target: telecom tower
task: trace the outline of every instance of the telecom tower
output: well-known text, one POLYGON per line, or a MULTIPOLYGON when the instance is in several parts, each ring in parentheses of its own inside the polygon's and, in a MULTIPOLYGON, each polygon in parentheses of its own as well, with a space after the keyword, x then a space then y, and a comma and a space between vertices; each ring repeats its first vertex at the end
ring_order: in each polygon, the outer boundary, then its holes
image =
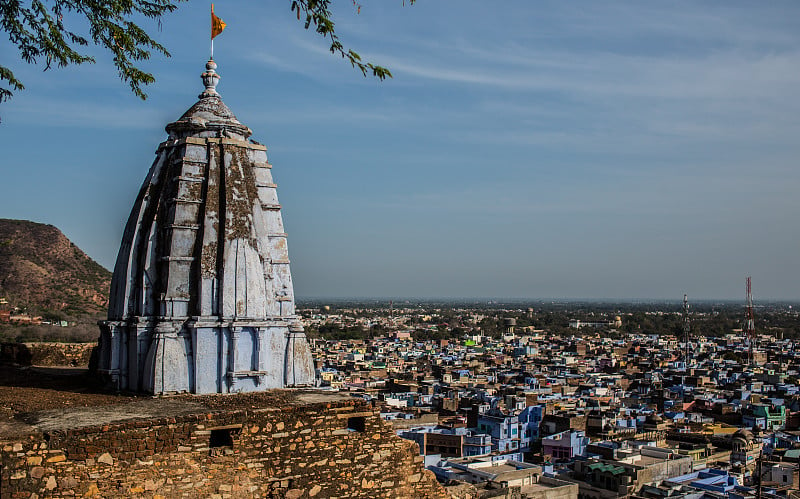
POLYGON ((688 372, 690 365, 691 354, 690 345, 690 326, 689 307, 687 294, 684 294, 683 306, 684 324, 684 346, 685 350, 684 361, 686 365, 686 368, 688 372))
POLYGON ((751 278, 749 275, 746 279, 746 308, 744 328, 744 336, 748 346, 749 361, 752 366, 754 363, 754 346, 756 339, 754 321, 753 304, 751 288, 751 278))

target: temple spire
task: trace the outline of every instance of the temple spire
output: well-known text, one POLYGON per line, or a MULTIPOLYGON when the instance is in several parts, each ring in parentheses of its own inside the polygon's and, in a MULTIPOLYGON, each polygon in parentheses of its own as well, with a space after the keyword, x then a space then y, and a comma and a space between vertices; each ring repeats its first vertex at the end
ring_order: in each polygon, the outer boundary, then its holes
POLYGON ((176 121, 165 126, 170 138, 160 144, 125 228, 111 284, 108 321, 102 321, 98 372, 115 389, 161 394, 178 392, 205 393, 252 392, 294 386, 309 386, 315 383, 314 361, 300 318, 296 315, 287 243, 280 205, 265 146, 248 140, 252 133, 223 102, 216 89, 219 79, 216 62, 209 58, 202 79, 205 89, 198 100, 176 121))
POLYGON ((216 87, 221 77, 216 71, 217 66, 213 59, 210 59, 206 64, 206 70, 201 76, 205 89, 199 96, 200 99, 211 97, 218 97, 220 96, 216 89, 216 87))

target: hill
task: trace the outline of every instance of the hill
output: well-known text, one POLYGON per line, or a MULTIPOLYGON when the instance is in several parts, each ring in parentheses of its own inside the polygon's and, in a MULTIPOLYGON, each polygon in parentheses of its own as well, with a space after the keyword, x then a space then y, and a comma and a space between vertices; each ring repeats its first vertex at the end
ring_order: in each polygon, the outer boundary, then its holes
POLYGON ((21 220, 0 219, 0 298, 6 298, 11 306, 27 308, 30 313, 45 314, 67 317, 97 316, 104 313, 107 307, 111 273, 89 257, 54 226, 21 220))

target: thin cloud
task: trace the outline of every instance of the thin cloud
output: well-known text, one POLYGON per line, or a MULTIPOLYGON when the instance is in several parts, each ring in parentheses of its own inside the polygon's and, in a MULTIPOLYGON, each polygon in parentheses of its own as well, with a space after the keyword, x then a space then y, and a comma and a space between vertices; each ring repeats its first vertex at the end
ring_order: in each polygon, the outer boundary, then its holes
POLYGON ((6 124, 40 125, 45 122, 48 126, 67 127, 79 126, 90 129, 153 129, 153 123, 165 122, 163 113, 151 106, 132 106, 120 107, 118 103, 112 104, 91 103, 86 101, 76 102, 35 97, 19 99, 3 118, 6 124))
MULTIPOLYGON (((551 53, 546 57, 541 55, 530 58, 523 64, 492 60, 480 65, 463 61, 423 61, 387 56, 380 57, 396 72, 398 79, 408 76, 451 83, 483 85, 504 89, 532 91, 552 91, 590 96, 621 96, 649 98, 701 99, 705 98, 722 99, 764 98, 765 90, 782 94, 792 91, 800 84, 800 51, 778 54, 754 54, 730 53, 698 57, 666 57, 627 55, 608 53, 551 53)), ((509 53, 504 47, 488 52, 509 53)))

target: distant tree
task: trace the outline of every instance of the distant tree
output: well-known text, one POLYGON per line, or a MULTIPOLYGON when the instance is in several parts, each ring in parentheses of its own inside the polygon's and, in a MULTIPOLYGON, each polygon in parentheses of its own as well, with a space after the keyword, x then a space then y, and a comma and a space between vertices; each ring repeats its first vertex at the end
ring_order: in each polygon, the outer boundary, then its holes
POLYGON ((68 318, 63 314, 59 312, 51 311, 46 311, 42 313, 42 319, 46 321, 56 323, 54 322, 59 322, 68 318))
MULTIPOLYGON (((170 52, 133 20, 142 16, 160 22, 163 16, 177 9, 180 0, 29 0, 1 0, 0 5, 0 29, 7 34, 12 45, 16 46, 23 61, 33 65, 43 60, 45 71, 54 66, 62 67, 96 62, 81 49, 91 44, 101 47, 110 53, 121 80, 129 85, 133 93, 143 99, 147 98, 142 88, 155 81, 155 76, 137 67, 138 62, 149 59, 153 50, 169 58, 170 52), (73 26, 87 23, 88 27, 85 31, 79 31, 73 26)), ((344 46, 337 35, 330 8, 332 0, 292 0, 291 9, 306 30, 312 29, 321 36, 330 40, 330 52, 341 56, 366 76, 370 74, 382 80, 392 76, 388 69, 362 60, 358 53, 344 46)), ((0 65, 0 102, 10 99, 14 92, 25 88, 9 67, 0 65)), ((359 13, 362 6, 355 1, 351 0, 359 13)), ((417 0, 408 0, 412 5, 417 0)))
POLYGON ((422 329, 416 329, 412 334, 413 339, 416 341, 439 341, 437 340, 456 338, 454 335, 446 329, 436 329, 436 330, 422 329))
POLYGON ((730 360, 739 363, 743 362, 741 357, 738 353, 731 351, 727 351, 723 354, 722 358, 725 360, 730 360))
POLYGON ((380 324, 373 324, 370 328, 369 334, 370 338, 380 337, 385 335, 386 331, 386 329, 384 325, 380 324))

